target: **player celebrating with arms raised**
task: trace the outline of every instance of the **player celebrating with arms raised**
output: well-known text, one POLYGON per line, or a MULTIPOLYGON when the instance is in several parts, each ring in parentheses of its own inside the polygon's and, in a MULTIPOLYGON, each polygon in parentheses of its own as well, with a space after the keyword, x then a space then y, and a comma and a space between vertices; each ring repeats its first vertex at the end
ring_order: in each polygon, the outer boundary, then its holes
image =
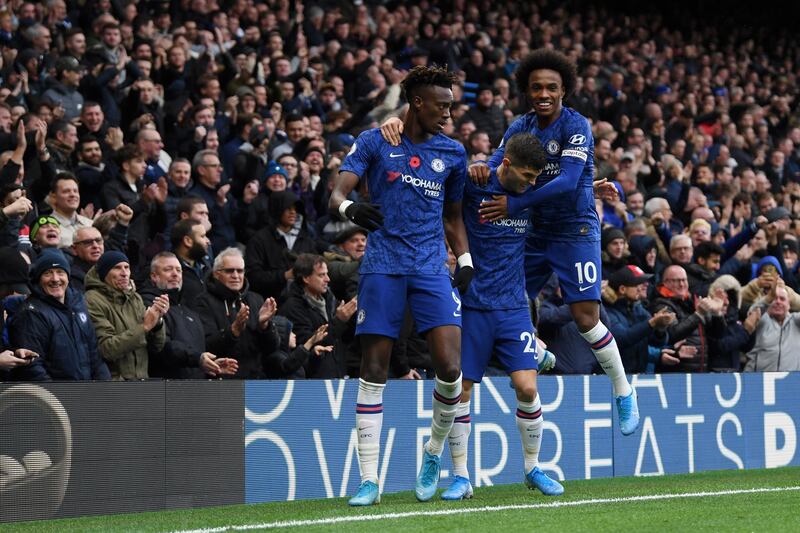
POLYGON ((463 297, 462 365, 464 377, 462 399, 448 440, 455 476, 451 486, 441 495, 444 500, 457 500, 471 498, 472 490, 467 469, 468 442, 470 431, 470 400, 473 383, 480 382, 493 352, 509 374, 517 396, 516 422, 522 440, 525 469, 525 481, 529 488, 536 488, 548 496, 563 494, 564 488, 538 468, 538 456, 541 442, 543 422, 541 404, 537 391, 537 349, 525 289, 524 251, 528 222, 527 212, 523 212, 517 217, 489 222, 478 214, 482 202, 493 194, 508 194, 514 198, 525 192, 536 179, 546 164, 546 153, 535 135, 520 132, 508 140, 501 165, 491 172, 487 185, 482 188, 468 181, 464 195, 464 217, 470 247, 478 269, 469 290, 463 297))
POLYGON ((474 273, 462 216, 462 198, 466 176, 466 154, 463 146, 440 133, 450 117, 455 76, 442 68, 418 66, 411 70, 402 83, 409 109, 403 122, 405 132, 397 148, 384 141, 376 128, 361 134, 341 166, 330 201, 331 210, 371 231, 360 271, 356 334, 361 336, 362 360, 356 411, 358 450, 362 482, 350 505, 370 505, 380 500, 377 472, 383 409, 382 400, 393 343, 401 330, 406 302, 410 307, 420 333, 426 335, 436 372, 431 437, 426 444, 415 488, 416 497, 423 502, 435 495, 440 473, 440 458, 460 400, 462 390, 460 360, 461 344, 461 301, 458 293, 452 288, 446 264, 445 233, 459 265, 453 284, 461 294, 466 290, 474 273), (371 203, 352 202, 346 199, 362 177, 366 178, 371 203))
POLYGON ((503 161, 505 144, 517 132, 530 132, 539 138, 547 154, 547 163, 535 186, 519 197, 499 195, 485 204, 479 213, 490 221, 516 215, 530 207, 532 225, 528 235, 525 252, 526 286, 530 298, 534 299, 553 271, 557 274, 562 292, 582 337, 589 343, 596 358, 612 382, 619 418, 621 432, 626 435, 632 434, 638 426, 639 416, 635 392, 627 381, 615 338, 599 318, 601 252, 600 247, 600 223, 594 205, 593 178, 593 136, 587 119, 572 109, 562 105, 564 99, 574 90, 576 82, 576 67, 564 54, 548 49, 540 49, 529 54, 519 65, 515 74, 520 93, 526 93, 534 109, 510 125, 500 145, 487 163, 474 163, 469 170, 470 177, 484 184, 489 177, 490 168, 495 168, 503 161))

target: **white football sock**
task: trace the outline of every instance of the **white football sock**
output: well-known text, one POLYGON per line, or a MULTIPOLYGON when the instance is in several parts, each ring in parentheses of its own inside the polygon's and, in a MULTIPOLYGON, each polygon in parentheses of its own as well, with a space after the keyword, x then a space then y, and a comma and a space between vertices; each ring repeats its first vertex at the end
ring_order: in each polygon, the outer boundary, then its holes
POLYGON ((471 432, 470 401, 459 403, 456 413, 452 428, 448 437, 449 448, 453 465, 453 474, 469 479, 469 475, 467 466, 469 437, 471 432))
POLYGON ((426 444, 426 450, 433 455, 441 456, 443 450, 444 442, 451 430, 457 409, 459 405, 462 389, 462 377, 460 373, 455 382, 450 383, 442 381, 437 377, 435 380, 435 385, 433 395, 433 414, 431 426, 431 436, 429 440, 426 444))
POLYGON ((611 380, 615 396, 626 396, 630 394, 632 390, 627 380, 617 344, 613 336, 603 323, 599 321, 595 327, 584 333, 580 333, 583 338, 589 343, 594 354, 600 365, 611 380))
POLYGON ((538 459, 541 443, 543 420, 541 406, 538 394, 532 402, 523 402, 518 400, 516 415, 516 422, 521 438, 523 450, 525 469, 525 475, 538 465, 538 459))
POLYGON ((359 385, 356 409, 356 424, 358 443, 358 456, 362 483, 368 480, 378 484, 378 464, 380 445, 380 439, 383 417, 382 397, 385 384, 371 383, 359 378, 359 385))

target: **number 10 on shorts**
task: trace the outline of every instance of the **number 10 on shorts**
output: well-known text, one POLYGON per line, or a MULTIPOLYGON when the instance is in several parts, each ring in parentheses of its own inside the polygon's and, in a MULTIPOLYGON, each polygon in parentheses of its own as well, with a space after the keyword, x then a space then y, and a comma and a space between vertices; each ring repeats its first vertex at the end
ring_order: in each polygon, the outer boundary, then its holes
POLYGON ((578 283, 581 285, 585 282, 592 284, 596 282, 597 278, 597 268, 593 262, 589 261, 590 262, 576 262, 574 265, 577 272, 578 283))

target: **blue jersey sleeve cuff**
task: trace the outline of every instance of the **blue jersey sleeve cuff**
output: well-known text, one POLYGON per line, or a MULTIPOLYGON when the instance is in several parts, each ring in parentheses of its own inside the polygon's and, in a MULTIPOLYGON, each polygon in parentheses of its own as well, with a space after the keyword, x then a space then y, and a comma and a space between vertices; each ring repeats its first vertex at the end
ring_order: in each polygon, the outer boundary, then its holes
POLYGON ((517 198, 507 194, 507 203, 508 217, 512 218, 518 215, 524 208, 521 204, 521 200, 517 198))

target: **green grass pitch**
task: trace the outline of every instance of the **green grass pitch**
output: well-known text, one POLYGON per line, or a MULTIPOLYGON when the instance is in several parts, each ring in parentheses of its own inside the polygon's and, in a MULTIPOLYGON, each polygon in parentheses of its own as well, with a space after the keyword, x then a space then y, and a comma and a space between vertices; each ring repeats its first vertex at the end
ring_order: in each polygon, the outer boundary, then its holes
POLYGON ((4 533, 51 531, 59 533, 105 531, 167 532, 199 529, 207 532, 276 530, 311 531, 379 531, 383 533, 394 531, 446 532, 461 531, 631 531, 713 531, 800 532, 800 467, 771 470, 722 471, 660 477, 619 478, 564 482, 566 494, 558 498, 549 498, 525 488, 523 484, 477 488, 473 500, 461 502, 444 502, 438 499, 425 503, 416 502, 412 492, 383 495, 381 504, 368 508, 348 508, 345 499, 316 500, 93 517, 0 525, 4 533), (289 527, 288 521, 302 521, 289 527))

